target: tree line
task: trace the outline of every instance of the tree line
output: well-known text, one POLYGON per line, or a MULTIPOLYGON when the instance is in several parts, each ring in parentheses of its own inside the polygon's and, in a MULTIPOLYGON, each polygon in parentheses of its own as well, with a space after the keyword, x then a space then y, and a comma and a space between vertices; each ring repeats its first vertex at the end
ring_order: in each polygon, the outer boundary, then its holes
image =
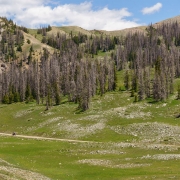
POLYGON ((15 61, 10 64, 9 68, 0 75, 0 101, 7 104, 15 102, 24 101, 28 102, 34 99, 36 100, 37 104, 46 104, 47 109, 53 105, 59 105, 63 96, 67 96, 69 102, 78 103, 80 109, 84 111, 88 109, 90 100, 95 94, 103 95, 105 92, 115 90, 115 70, 114 61, 107 58, 105 58, 102 60, 94 60, 87 58, 78 59, 76 49, 72 49, 67 52, 63 52, 61 55, 56 52, 51 55, 45 48, 42 54, 40 62, 36 61, 32 61, 26 69, 18 65, 15 61))
POLYGON ((120 42, 119 37, 103 35, 94 35, 88 36, 79 32, 77 35, 73 35, 72 32, 68 35, 66 34, 62 34, 59 32, 58 31, 56 35, 52 34, 53 35, 48 35, 44 33, 42 40, 42 44, 43 43, 47 44, 52 47, 60 50, 64 50, 66 48, 66 44, 71 40, 72 41, 80 48, 81 48, 81 54, 85 54, 83 53, 89 54, 93 57, 95 56, 93 55, 98 55, 99 51, 105 52, 110 51, 115 49, 115 46, 120 42))
MULTIPOLYGON (((29 55, 27 68, 15 61, 16 57, 12 56, 13 60, 0 75, 0 102, 9 104, 15 102, 24 101, 28 102, 34 100, 39 104, 46 104, 47 109, 51 106, 60 104, 63 96, 66 96, 69 102, 78 103, 78 108, 84 111, 89 108, 90 99, 96 94, 101 95, 108 91, 112 91, 116 90, 117 83, 117 79, 116 75, 117 71, 124 71, 124 85, 125 89, 131 92, 131 96, 135 97, 135 101, 151 98, 157 101, 165 101, 174 91, 174 79, 180 77, 180 55, 179 51, 180 39, 180 28, 178 22, 159 25, 155 28, 153 25, 149 25, 144 33, 137 32, 135 33, 129 33, 125 36, 115 37, 117 36, 95 35, 88 36, 80 33, 73 36, 71 32, 69 35, 59 33, 47 36, 46 32, 50 30, 51 27, 39 29, 39 32, 43 34, 42 42, 54 47, 54 53, 49 52, 44 48, 40 55, 40 61, 35 60, 29 55), (105 52, 112 51, 111 56, 106 56, 100 59, 96 59, 93 55, 97 55, 99 51, 105 52)), ((6 59, 3 54, 5 45, 13 49, 13 44, 19 45, 23 43, 23 35, 20 29, 14 26, 13 30, 3 31, 0 49, 0 57, 5 63, 6 59)), ((34 49, 31 46, 30 55, 34 49)), ((8 47, 8 53, 10 51, 8 47)))
POLYGON ((162 101, 167 99, 174 91, 174 79, 180 77, 180 53, 179 48, 180 28, 178 22, 163 24, 155 28, 151 25, 146 29, 147 33, 146 34, 138 32, 134 34, 129 33, 124 39, 118 47, 115 54, 114 59, 116 63, 117 70, 125 70, 124 83, 126 90, 131 90, 131 96, 135 96, 135 100, 142 100, 146 98, 152 98, 156 101, 162 101))
POLYGON ((10 62, 12 60, 16 59, 16 51, 18 51, 22 52, 22 46, 24 43, 24 36, 22 30, 26 31, 27 33, 27 28, 23 27, 20 27, 15 24, 12 20, 7 20, 6 18, 2 18, 1 17, 2 21, 0 24, 0 33, 1 37, 0 46, 0 59, 6 62, 10 62))

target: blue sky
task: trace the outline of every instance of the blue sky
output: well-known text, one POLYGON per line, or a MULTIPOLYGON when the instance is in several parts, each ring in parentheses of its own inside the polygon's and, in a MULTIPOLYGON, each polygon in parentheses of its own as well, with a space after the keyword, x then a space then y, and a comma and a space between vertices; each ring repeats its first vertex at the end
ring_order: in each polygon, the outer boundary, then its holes
POLYGON ((165 19, 180 15, 180 0, 114 0, 85 0, 36 0, 0 0, 0 16, 5 16, 12 19, 19 25, 28 26, 26 27, 36 28, 41 26, 47 24, 58 26, 71 25, 76 25, 86 29, 93 29, 116 30, 123 29, 158 22, 165 19))

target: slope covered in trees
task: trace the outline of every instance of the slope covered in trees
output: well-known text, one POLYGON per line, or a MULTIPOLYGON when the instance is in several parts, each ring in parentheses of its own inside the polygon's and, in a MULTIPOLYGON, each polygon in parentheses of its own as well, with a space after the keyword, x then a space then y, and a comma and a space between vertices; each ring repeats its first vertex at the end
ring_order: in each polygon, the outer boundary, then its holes
POLYGON ((34 99, 39 103, 46 104, 47 109, 54 104, 60 105, 62 96, 66 96, 70 102, 78 103, 81 110, 87 110, 89 107, 90 98, 97 94, 102 95, 106 92, 116 90, 116 85, 117 81, 116 74, 117 71, 124 71, 124 86, 126 90, 131 90, 131 96, 135 96, 135 101, 142 100, 146 98, 152 98, 156 101, 166 100, 174 91, 173 83, 175 78, 179 78, 180 74, 180 58, 179 54, 180 36, 180 25, 176 22, 163 24, 155 27, 151 25, 146 28, 146 33, 142 32, 130 32, 123 36, 113 36, 102 34, 103 33, 88 35, 80 32, 74 34, 71 30, 69 34, 59 32, 50 34, 52 27, 41 28, 36 31, 42 36, 42 43, 53 48, 53 53, 44 48, 39 53, 39 59, 32 56, 33 52, 33 45, 30 49, 26 65, 22 63, 18 62, 14 52, 17 51, 23 51, 21 47, 24 42, 24 38, 23 33, 28 33, 27 29, 23 27, 18 27, 11 21, 5 19, 7 23, 1 23, 2 27, 0 53, 3 70, 0 74, 0 101, 7 104, 20 101, 24 101, 28 102, 34 99), (99 53, 110 52, 103 58, 99 58, 99 53), (8 60, 10 55, 11 61, 8 60))
POLYGON ((14 24, 12 20, 8 20, 5 18, 1 18, 0 27, 1 32, 0 35, 0 40, 1 38, 0 45, 0 56, 1 60, 8 62, 12 60, 16 59, 16 52, 14 51, 18 51, 22 52, 22 46, 24 42, 24 38, 22 30, 26 31, 28 30, 24 27, 19 27, 14 24))
MULTIPOLYGON (((0 75, 0 101, 7 104, 15 102, 24 101, 28 102, 36 98, 37 103, 45 103, 47 108, 47 109, 54 104, 59 105, 62 96, 67 96, 68 100, 79 104, 79 108, 83 110, 88 110, 90 98, 96 94, 104 94, 106 91, 115 89, 115 69, 114 62, 107 57, 102 60, 92 60, 79 44, 83 42, 83 35, 78 37, 74 36, 70 38, 67 37, 58 33, 55 39, 48 37, 48 44, 54 48, 54 53, 49 52, 45 47, 40 53, 40 61, 39 61, 32 57, 33 51, 33 46, 31 46, 27 60, 27 67, 17 61, 16 56, 12 57, 10 64, 2 55, 2 60, 4 64, 0 65, 5 67, 0 75), (79 42, 79 37, 81 38, 81 42, 79 42)), ((47 32, 45 31, 49 29, 40 29, 39 33, 47 32)), ((2 32, 5 33, 6 29, 2 32)), ((11 48, 14 50, 14 46, 11 48)))
POLYGON ((137 95, 139 100, 152 97, 156 101, 166 100, 170 94, 174 93, 173 84, 175 78, 179 78, 180 74, 180 62, 179 45, 180 29, 179 25, 176 21, 175 23, 164 24, 161 26, 159 26, 155 29, 152 25, 147 28, 147 33, 146 35, 139 33, 132 34, 128 34, 125 38, 123 43, 117 48, 116 61, 117 69, 119 70, 126 69, 125 78, 125 86, 127 90, 131 89, 133 96, 135 91, 137 95))

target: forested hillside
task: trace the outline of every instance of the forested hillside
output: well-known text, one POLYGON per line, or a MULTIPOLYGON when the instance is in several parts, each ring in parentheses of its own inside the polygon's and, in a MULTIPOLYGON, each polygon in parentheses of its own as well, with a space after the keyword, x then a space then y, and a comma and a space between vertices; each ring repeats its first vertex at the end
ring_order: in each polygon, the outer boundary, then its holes
POLYGON ((37 104, 41 103, 46 105, 46 109, 53 105, 60 105, 62 97, 67 97, 69 102, 78 103, 81 110, 88 110, 90 99, 95 95, 102 95, 108 91, 123 90, 131 90, 130 96, 135 97, 135 101, 140 101, 147 98, 151 98, 155 101, 165 101, 174 91, 174 80, 180 76, 180 56, 179 52, 180 38, 180 26, 178 22, 165 22, 155 26, 151 25, 147 27, 145 31, 129 31, 125 34, 115 35, 109 35, 100 31, 88 31, 92 34, 69 31, 62 33, 62 30, 53 32, 51 26, 40 28, 36 30, 29 30, 24 27, 20 27, 5 18, 1 18, 0 53, 0 62, 1 66, 0 77, 0 102, 7 104, 15 102, 24 101, 28 102, 36 100, 37 104), (124 71, 124 85, 117 88, 117 71, 124 71), (38 48, 34 46, 30 39, 24 39, 29 32, 29 37, 33 36, 41 41, 38 48), (52 47, 52 50, 45 47, 52 47))
POLYGON ((16 51, 21 51, 22 53, 22 46, 24 42, 24 38, 22 30, 27 32, 27 29, 23 27, 19 27, 14 24, 12 20, 8 20, 5 18, 1 18, 0 21, 0 33, 1 31, 0 38, 1 42, 0 51, 0 59, 4 62, 8 62, 12 60, 16 60, 16 51))

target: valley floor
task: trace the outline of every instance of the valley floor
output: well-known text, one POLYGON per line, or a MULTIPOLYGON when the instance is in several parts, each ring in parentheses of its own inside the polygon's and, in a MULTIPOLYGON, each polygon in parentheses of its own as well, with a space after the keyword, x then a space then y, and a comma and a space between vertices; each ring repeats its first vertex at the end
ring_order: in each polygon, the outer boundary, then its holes
POLYGON ((91 106, 88 111, 82 113, 77 110, 77 105, 65 101, 59 106, 54 106, 49 111, 45 111, 45 106, 38 106, 34 103, 26 104, 22 103, 7 105, 0 105, 0 112, 1 116, 0 125, 0 179, 28 179, 101 179, 123 179, 127 180, 132 179, 180 179, 179 162, 180 164, 180 119, 175 117, 179 114, 180 105, 178 100, 176 100, 176 95, 172 95, 167 102, 154 103, 150 100, 134 103, 134 99, 129 96, 129 92, 121 91, 123 92, 114 92, 108 93, 101 97, 97 96, 92 99, 91 106), (12 132, 16 132, 16 136, 12 136, 12 132))

